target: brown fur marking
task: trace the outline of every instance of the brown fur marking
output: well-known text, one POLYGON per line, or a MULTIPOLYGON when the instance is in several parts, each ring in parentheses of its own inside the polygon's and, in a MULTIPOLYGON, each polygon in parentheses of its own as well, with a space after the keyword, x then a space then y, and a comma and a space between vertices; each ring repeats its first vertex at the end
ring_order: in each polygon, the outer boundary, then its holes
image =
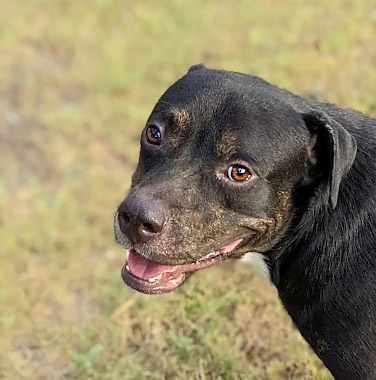
POLYGON ((216 145, 216 153, 220 159, 228 159, 232 156, 237 153, 236 144, 236 138, 232 133, 227 131, 222 135, 220 139, 216 145))
POLYGON ((172 121, 175 126, 180 129, 185 127, 189 119, 189 115, 187 111, 188 110, 183 109, 179 110, 175 109, 172 112, 172 121))
POLYGON ((188 123, 189 119, 189 115, 186 109, 173 109, 172 112, 172 122, 175 128, 175 130, 174 130, 169 138, 168 143, 169 148, 173 150, 177 148, 181 139, 181 135, 182 133, 185 129, 188 123))

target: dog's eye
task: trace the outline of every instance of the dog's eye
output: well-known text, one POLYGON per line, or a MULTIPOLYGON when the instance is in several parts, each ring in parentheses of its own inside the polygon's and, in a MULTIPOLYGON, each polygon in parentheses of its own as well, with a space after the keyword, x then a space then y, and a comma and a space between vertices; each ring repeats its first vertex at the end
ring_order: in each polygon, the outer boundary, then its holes
POLYGON ((151 126, 147 128, 146 132, 146 136, 149 143, 156 145, 160 145, 161 143, 161 134, 160 130, 156 127, 155 126, 151 126))
POLYGON ((252 175, 249 170, 245 167, 240 165, 233 165, 229 167, 225 173, 225 174, 231 181, 236 182, 243 182, 249 180, 249 179, 252 175))

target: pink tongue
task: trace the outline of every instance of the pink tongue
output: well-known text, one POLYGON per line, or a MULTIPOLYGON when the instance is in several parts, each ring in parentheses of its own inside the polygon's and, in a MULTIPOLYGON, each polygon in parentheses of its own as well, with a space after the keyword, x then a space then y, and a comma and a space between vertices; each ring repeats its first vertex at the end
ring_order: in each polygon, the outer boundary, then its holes
POLYGON ((219 252, 223 254, 224 253, 228 253, 234 250, 243 240, 244 239, 238 239, 221 247, 219 251, 219 252))
POLYGON ((174 272, 177 268, 177 266, 170 266, 158 264, 149 260, 138 254, 136 250, 131 249, 128 259, 128 265, 131 273, 135 276, 142 279, 146 280, 157 276, 164 273, 170 272, 174 272))

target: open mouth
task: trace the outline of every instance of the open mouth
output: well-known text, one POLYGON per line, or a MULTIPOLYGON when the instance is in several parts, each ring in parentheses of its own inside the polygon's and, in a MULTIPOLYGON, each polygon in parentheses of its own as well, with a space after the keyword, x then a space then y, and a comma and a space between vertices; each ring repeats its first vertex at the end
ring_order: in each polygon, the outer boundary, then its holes
POLYGON ((194 263, 178 265, 162 265, 144 257, 134 249, 130 249, 126 262, 121 271, 122 277, 125 283, 134 289, 143 293, 150 294, 158 294, 170 292, 182 285, 189 275, 198 270, 203 269, 230 258, 235 250, 241 243, 244 239, 238 239, 220 248, 218 251, 210 253, 194 263))

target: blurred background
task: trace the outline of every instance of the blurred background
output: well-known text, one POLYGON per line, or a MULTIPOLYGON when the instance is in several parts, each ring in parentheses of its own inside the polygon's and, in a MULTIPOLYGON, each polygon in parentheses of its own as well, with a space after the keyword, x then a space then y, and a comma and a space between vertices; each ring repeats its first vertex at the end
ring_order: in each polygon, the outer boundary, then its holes
POLYGON ((190 65, 203 62, 209 67, 255 74, 301 95, 356 108, 376 117, 376 0, 284 0, 224 1, 205 0, 128 0, 49 0, 0 1, 0 379, 332 379, 293 326, 271 285, 251 268, 238 263, 229 263, 197 273, 183 288, 169 295, 152 297, 139 294, 126 287, 119 276, 125 253, 113 241, 112 220, 115 210, 127 191, 137 160, 140 132, 157 99, 168 86, 187 71, 190 65))

